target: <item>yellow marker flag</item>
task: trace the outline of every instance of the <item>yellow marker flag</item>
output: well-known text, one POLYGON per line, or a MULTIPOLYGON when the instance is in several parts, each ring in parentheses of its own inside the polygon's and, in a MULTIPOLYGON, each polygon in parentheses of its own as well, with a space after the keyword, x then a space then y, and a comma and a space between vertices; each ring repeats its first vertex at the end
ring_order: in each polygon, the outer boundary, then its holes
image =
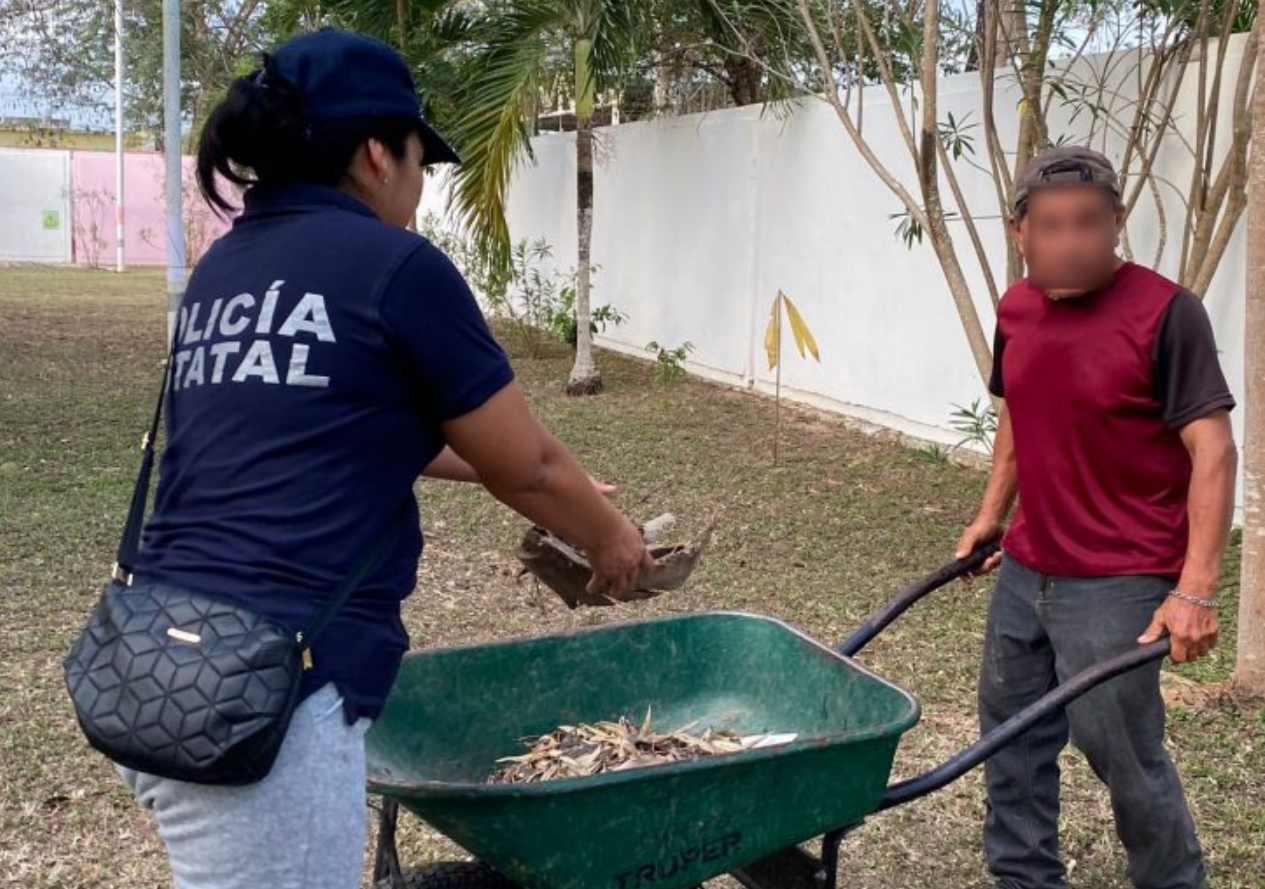
POLYGON ((780 341, 779 318, 780 304, 784 296, 780 291, 773 303, 771 313, 765 336, 765 347, 770 371, 776 367, 780 358, 780 341))
POLYGON ((815 360, 820 361, 820 355, 818 345, 802 316, 791 300, 781 290, 773 302, 770 317, 765 336, 765 347, 770 370, 774 369, 780 361, 781 335, 780 327, 781 307, 785 306, 788 323, 795 341, 796 347, 801 357, 806 357, 806 353, 811 353, 815 360))
POLYGON ((779 294, 784 302, 791 329, 796 341, 796 345, 801 357, 805 357, 805 349, 813 355, 814 359, 820 362, 820 357, 818 345, 799 312, 791 300, 783 294, 779 294))

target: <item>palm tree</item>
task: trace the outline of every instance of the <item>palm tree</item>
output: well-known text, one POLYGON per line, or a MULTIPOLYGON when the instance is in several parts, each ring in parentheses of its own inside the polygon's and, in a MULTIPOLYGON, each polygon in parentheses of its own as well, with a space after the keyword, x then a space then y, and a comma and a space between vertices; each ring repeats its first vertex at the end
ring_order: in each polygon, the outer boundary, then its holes
POLYGON ((453 100, 462 83, 464 52, 470 41, 475 12, 469 3, 461 0, 284 0, 269 0, 263 16, 263 24, 278 42, 294 34, 328 25, 349 29, 381 40, 398 48, 410 65, 428 116, 443 128, 453 116, 453 100))
POLYGON ((514 166, 530 149, 530 134, 525 122, 537 99, 542 79, 557 62, 555 54, 559 44, 566 50, 562 65, 572 68, 576 109, 577 209, 576 357, 566 388, 570 395, 596 394, 602 387, 600 372, 593 357, 590 304, 591 237, 593 210, 593 143, 592 118, 597 91, 613 85, 632 65, 641 4, 633 0, 499 0, 487 4, 475 29, 477 50, 468 58, 467 80, 456 104, 453 135, 464 161, 455 174, 454 195, 466 229, 486 250, 494 264, 504 265, 509 258, 510 240, 503 206, 514 166))

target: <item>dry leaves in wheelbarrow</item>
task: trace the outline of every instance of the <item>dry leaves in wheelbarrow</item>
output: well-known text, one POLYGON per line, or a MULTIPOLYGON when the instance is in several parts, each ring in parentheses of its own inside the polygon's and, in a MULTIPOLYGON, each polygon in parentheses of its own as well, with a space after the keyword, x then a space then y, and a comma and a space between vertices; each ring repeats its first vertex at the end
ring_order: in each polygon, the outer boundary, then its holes
MULTIPOLYGON (((605 595, 589 593, 587 586, 592 576, 592 568, 583 551, 541 527, 534 526, 526 532, 516 554, 524 566, 523 573, 529 573, 554 592, 572 609, 581 606, 609 606, 617 603, 605 595)), ((710 541, 712 526, 708 526, 698 539, 687 544, 665 545, 658 543, 663 533, 675 523, 675 517, 666 513, 639 526, 656 566, 625 599, 630 600, 648 599, 682 587, 696 568, 710 541)))
POLYGON ((791 734, 740 735, 729 731, 706 729, 698 735, 691 734, 698 724, 692 723, 667 733, 654 733, 650 711, 639 726, 625 717, 613 722, 562 726, 550 734, 525 742, 530 750, 524 755, 504 757, 496 762, 501 767, 488 778, 489 784, 519 784, 595 775, 737 752, 792 742, 798 736, 791 734))

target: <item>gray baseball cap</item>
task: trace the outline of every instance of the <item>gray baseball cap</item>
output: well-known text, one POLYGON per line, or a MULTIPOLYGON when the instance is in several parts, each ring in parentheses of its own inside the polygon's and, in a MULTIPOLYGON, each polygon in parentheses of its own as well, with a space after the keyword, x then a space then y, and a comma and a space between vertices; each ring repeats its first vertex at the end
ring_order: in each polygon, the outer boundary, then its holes
POLYGON ((1103 154, 1085 147, 1075 146, 1060 146, 1043 151, 1031 159, 1018 176, 1016 183, 1013 211, 1017 217, 1033 190, 1051 186, 1061 187, 1083 185, 1107 189, 1119 199, 1120 195, 1118 180, 1112 164, 1103 154))

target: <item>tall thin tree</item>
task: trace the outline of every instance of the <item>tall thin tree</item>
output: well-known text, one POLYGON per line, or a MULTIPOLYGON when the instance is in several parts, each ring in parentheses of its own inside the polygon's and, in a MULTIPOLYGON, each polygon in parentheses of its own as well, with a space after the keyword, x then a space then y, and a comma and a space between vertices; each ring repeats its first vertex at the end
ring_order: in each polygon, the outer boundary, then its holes
MULTIPOLYGON (((1265 278, 1258 271, 1265 266, 1265 151, 1255 149, 1249 159, 1246 318, 1244 351, 1245 367, 1244 512, 1236 668, 1235 681, 1240 688, 1257 695, 1265 695, 1265 278)), ((1265 146, 1265 82, 1258 76, 1253 97, 1252 139, 1254 146, 1265 146)), ((1265 70, 1265 41, 1257 44, 1258 71, 1265 70)))

